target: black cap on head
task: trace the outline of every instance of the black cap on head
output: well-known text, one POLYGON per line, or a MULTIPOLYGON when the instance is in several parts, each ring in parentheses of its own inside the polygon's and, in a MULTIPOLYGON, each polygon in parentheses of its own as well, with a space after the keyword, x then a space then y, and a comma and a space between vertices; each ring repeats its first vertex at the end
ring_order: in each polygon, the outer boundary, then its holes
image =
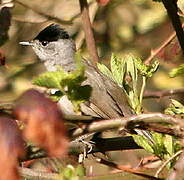
POLYGON ((60 27, 60 25, 56 24, 52 24, 48 26, 39 33, 34 39, 34 40, 45 41, 49 41, 49 42, 53 41, 57 41, 59 39, 68 39, 70 38, 68 34, 65 30, 60 27))

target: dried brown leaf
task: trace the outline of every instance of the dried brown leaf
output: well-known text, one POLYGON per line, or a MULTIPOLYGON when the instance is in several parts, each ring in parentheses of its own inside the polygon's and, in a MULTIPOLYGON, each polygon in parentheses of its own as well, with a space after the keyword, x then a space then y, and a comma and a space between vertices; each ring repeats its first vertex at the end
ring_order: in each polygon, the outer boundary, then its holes
POLYGON ((1 116, 3 117, 0 117, 0 130, 1 134, 0 139, 0 147, 1 151, 0 162, 0 180, 5 180, 3 179, 10 180, 16 180, 20 179, 19 176, 17 167, 18 165, 18 158, 24 155, 24 147, 23 140, 21 136, 21 134, 15 121, 15 120, 5 117, 1 116))
POLYGON ((0 48, 0 67, 1 65, 4 66, 5 64, 5 56, 2 50, 0 48))
POLYGON ((100 4, 98 5, 104 6, 108 4, 110 0, 98 0, 96 1, 100 4))
POLYGON ((68 140, 66 136, 66 132, 63 119, 62 113, 55 102, 54 102, 50 99, 44 96, 45 95, 33 89, 27 91, 18 99, 17 104, 15 107, 14 112, 17 118, 25 123, 26 125, 25 129, 23 130, 23 134, 25 138, 33 142, 37 145, 43 148, 45 148, 50 156, 61 156, 65 154, 67 150, 68 144, 68 140))

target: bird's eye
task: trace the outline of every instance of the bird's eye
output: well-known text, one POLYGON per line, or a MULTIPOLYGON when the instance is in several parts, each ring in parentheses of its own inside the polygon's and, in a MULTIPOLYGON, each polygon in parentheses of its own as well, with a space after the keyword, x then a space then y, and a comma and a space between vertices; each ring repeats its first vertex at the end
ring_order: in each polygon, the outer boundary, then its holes
POLYGON ((48 43, 48 41, 43 41, 40 43, 44 46, 46 46, 48 43))

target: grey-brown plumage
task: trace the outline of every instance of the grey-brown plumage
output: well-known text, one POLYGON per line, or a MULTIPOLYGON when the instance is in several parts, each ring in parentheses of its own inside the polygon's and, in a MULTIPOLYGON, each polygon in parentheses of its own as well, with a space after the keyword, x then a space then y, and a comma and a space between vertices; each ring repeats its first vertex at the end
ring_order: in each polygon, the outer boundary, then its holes
MULTIPOLYGON (((89 115, 105 118, 113 118, 121 116, 127 116, 132 114, 132 109, 129 107, 126 96, 122 89, 113 81, 101 73, 93 66, 88 61, 84 60, 83 62, 86 68, 85 73, 87 79, 83 84, 88 84, 92 86, 92 94, 89 102, 81 104, 81 108, 84 114, 89 115)), ((56 66, 60 65, 65 71, 70 72, 74 70, 75 68, 74 53, 75 55, 75 44, 73 40, 69 36, 67 32, 58 25, 52 24, 43 30, 36 36, 34 40, 29 43, 41 61, 43 61, 45 66, 48 71, 56 71, 56 66)), ((65 101, 61 101, 63 107, 63 109, 69 112, 71 107, 65 101)))

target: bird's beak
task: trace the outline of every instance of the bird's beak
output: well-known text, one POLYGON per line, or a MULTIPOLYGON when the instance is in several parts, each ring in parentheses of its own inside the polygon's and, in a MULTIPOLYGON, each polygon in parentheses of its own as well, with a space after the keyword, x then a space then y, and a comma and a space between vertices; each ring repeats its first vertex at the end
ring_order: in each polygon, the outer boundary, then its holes
POLYGON ((19 42, 20 45, 31 46, 33 45, 33 42, 19 42))

